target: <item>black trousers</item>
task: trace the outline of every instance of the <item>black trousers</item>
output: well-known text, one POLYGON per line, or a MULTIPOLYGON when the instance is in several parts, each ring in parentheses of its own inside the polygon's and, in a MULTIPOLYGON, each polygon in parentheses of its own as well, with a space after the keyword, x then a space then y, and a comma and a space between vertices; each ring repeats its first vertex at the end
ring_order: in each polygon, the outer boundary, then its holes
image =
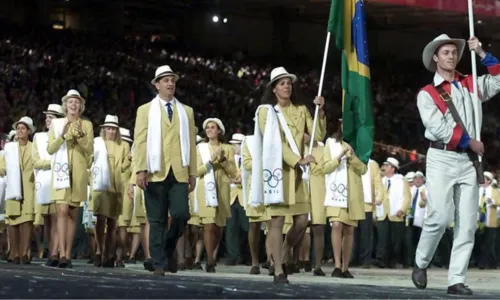
POLYGON ((377 255, 377 261, 381 262, 385 264, 389 264, 390 267, 394 267, 396 263, 402 256, 402 248, 405 236, 405 222, 392 222, 387 218, 382 221, 377 221, 378 241, 376 257, 377 255))
POLYGON ((367 265, 371 264, 372 259, 373 239, 374 226, 373 225, 373 212, 365 212, 365 220, 360 220, 358 226, 355 230, 354 237, 354 244, 351 257, 351 265, 367 265))
POLYGON ((189 187, 188 183, 178 183, 171 169, 165 180, 160 182, 149 182, 144 192, 147 217, 150 224, 150 251, 153 263, 155 269, 167 269, 168 259, 173 257, 175 250, 177 241, 183 233, 189 218, 189 212, 188 191, 189 187), (171 218, 171 226, 168 230, 168 215, 169 211, 171 218))

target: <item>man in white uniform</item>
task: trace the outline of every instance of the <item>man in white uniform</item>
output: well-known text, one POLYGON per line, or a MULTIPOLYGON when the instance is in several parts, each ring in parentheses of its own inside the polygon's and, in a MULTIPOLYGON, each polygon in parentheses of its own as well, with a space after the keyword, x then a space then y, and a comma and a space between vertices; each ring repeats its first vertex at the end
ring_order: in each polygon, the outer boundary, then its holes
MULTIPOLYGON (((472 37, 467 41, 460 39, 452 39, 443 33, 427 45, 422 54, 424 66, 430 71, 435 73, 433 82, 422 89, 417 96, 417 104, 423 124, 426 128, 425 136, 430 142, 426 165, 429 214, 425 221, 420 240, 416 252, 415 265, 412 276, 412 281, 417 288, 424 289, 427 284, 427 268, 443 234, 454 218, 456 223, 448 279, 448 294, 472 295, 472 291, 465 284, 467 268, 474 243, 474 235, 476 228, 479 188, 475 169, 467 152, 473 152, 483 156, 484 148, 482 143, 476 140, 477 133, 474 124, 474 111, 472 99, 473 85, 471 76, 464 76, 455 70, 467 43, 469 49, 480 56, 482 64, 487 67, 489 74, 478 78, 478 93, 480 101, 488 100, 500 91, 500 65, 499 60, 483 50, 477 37, 472 37), (455 107, 464 125, 465 129, 455 121, 449 108, 455 107), (453 103, 446 103, 442 100, 449 94, 453 103)), ((479 104, 479 124, 482 124, 482 110, 479 104)))

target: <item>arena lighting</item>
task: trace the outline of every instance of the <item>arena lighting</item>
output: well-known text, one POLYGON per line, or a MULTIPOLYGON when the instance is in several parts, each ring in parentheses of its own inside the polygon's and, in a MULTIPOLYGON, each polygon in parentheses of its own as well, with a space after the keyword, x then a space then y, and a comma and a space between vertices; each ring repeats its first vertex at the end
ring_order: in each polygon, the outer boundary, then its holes
POLYGON ((216 23, 219 21, 219 17, 215 15, 214 15, 212 19, 213 22, 216 23))
POLYGON ((227 18, 224 18, 223 21, 225 23, 227 23, 228 19, 227 21, 227 18))

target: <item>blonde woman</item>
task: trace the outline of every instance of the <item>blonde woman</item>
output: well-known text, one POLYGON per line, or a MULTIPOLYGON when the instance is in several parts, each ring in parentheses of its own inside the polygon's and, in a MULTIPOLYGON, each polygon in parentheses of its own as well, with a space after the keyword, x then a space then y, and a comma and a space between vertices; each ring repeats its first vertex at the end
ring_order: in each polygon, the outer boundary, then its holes
MULTIPOLYGON (((34 226, 42 225, 45 233, 45 240, 49 242, 49 248, 48 259, 46 263, 47 266, 55 267, 59 264, 57 238, 57 229, 56 225, 57 219, 57 215, 56 204, 50 201, 51 171, 51 156, 47 153, 48 136, 48 132, 40 132, 34 135, 33 140, 33 155, 35 174, 36 185, 35 200, 36 204, 35 209, 36 216, 34 226)), ((61 105, 57 104, 50 104, 46 111, 42 112, 46 115, 45 122, 45 129, 48 131, 51 125, 53 119, 64 117, 64 113, 61 105)))
POLYGON ((29 264, 31 260, 29 253, 35 213, 34 208, 35 201, 34 200, 35 182, 33 168, 32 144, 29 140, 30 134, 36 131, 31 118, 24 116, 12 126, 16 130, 17 142, 7 143, 4 152, 4 156, 0 158, 0 176, 7 176, 5 215, 8 220, 9 225, 10 253, 13 263, 18 264, 29 264))
POLYGON ((71 251, 77 223, 80 204, 87 201, 88 171, 93 153, 93 141, 94 135, 92 123, 80 118, 85 108, 85 101, 76 90, 70 90, 62 99, 62 108, 67 117, 53 120, 49 131, 47 151, 50 155, 54 155, 54 166, 52 170, 52 181, 51 200, 57 203, 57 232, 60 258, 58 268, 72 267, 71 259, 71 251))
POLYGON ((206 272, 215 273, 216 255, 216 250, 221 240, 223 229, 226 224, 226 220, 230 215, 230 188, 231 178, 234 178, 237 172, 234 157, 233 147, 231 145, 222 143, 222 139, 225 133, 225 129, 221 120, 217 118, 209 118, 204 121, 203 125, 208 141, 197 146, 198 177, 199 181, 196 187, 195 201, 194 205, 198 207, 193 210, 198 213, 200 221, 204 228, 204 242, 207 255, 207 259, 206 272))
MULTIPOLYGON (((122 172, 123 168, 131 165, 128 156, 130 151, 130 147, 128 143, 122 142, 119 129, 117 116, 107 115, 104 122, 101 126, 100 137, 94 139, 94 160, 92 169, 93 175, 92 197, 93 199, 93 211, 97 219, 95 230, 96 232, 96 253, 94 263, 95 266, 101 266, 111 268, 115 266, 116 223, 116 222, 122 211, 122 195, 123 191, 122 172)), ((122 268, 123 261, 119 264, 122 268)))
POLYGON ((354 230, 357 226, 359 220, 365 220, 364 203, 364 197, 361 176, 365 174, 368 170, 367 166, 358 159, 350 145, 342 141, 341 123, 338 123, 338 128, 335 135, 327 140, 325 147, 324 154, 323 173, 327 175, 326 182, 326 194, 325 198, 326 214, 332 225, 331 237, 335 260, 335 268, 331 275, 332 277, 343 278, 354 278, 349 271, 349 263, 353 245, 354 235, 354 230))

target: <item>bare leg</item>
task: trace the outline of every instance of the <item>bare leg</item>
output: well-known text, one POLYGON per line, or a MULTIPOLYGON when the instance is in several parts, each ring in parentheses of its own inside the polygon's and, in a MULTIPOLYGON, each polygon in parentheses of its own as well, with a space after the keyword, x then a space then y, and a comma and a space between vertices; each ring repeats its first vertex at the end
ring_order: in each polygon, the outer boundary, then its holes
POLYGON ((312 228, 313 237, 314 245, 315 265, 314 269, 316 270, 320 270, 321 269, 321 265, 324 252, 324 225, 313 225, 312 228))
POLYGON ((249 246, 252 260, 252 267, 259 267, 259 248, 260 236, 261 222, 256 222, 254 223, 250 223, 250 229, 248 233, 249 246))
POLYGON ((352 226, 346 225, 344 224, 342 232, 343 236, 342 246, 343 270, 344 272, 348 271, 351 252, 352 252, 353 242, 354 227, 352 226))

